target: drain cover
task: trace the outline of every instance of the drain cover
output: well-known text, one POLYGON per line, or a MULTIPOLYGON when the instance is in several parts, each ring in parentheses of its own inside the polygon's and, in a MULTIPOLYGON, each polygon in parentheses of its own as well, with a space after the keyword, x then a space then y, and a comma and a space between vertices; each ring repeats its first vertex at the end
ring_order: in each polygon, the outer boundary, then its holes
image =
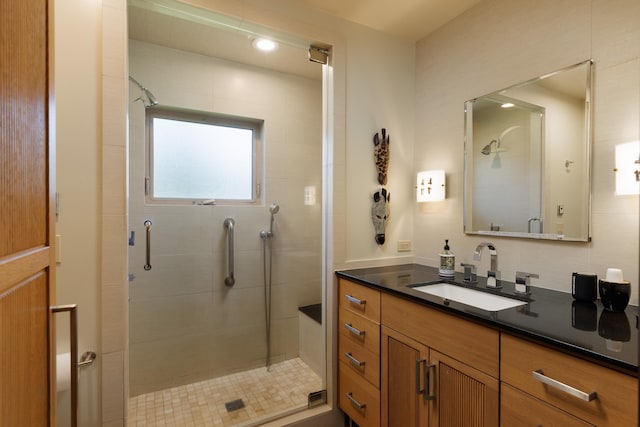
POLYGON ((225 407, 228 413, 229 412, 230 412, 241 409, 245 407, 244 403, 242 399, 238 399, 225 403, 225 407))

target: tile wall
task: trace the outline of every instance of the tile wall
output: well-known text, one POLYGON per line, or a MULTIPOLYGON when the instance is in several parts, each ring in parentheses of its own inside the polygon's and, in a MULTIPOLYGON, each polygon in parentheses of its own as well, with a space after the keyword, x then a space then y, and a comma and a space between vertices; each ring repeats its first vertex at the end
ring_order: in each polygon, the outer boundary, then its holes
MULTIPOLYGON (((486 0, 417 44, 416 73, 416 134, 422 136, 415 144, 415 170, 442 168, 447 171, 448 199, 437 206, 419 206, 415 208, 414 236, 416 260, 434 266, 443 241, 448 238, 459 262, 472 262, 473 247, 486 238, 464 235, 462 228, 463 202, 463 104, 467 100, 591 58, 594 62, 593 125, 592 239, 590 243, 562 243, 500 238, 490 238, 496 245, 503 278, 513 281, 516 271, 538 272, 541 278, 533 280, 535 285, 570 292, 570 278, 573 271, 590 272, 603 276, 608 266, 622 268, 626 278, 632 282, 632 304, 638 304, 638 222, 639 209, 638 196, 614 196, 614 149, 617 144, 640 140, 640 3, 635 0, 544 0, 533 3, 525 0, 486 0)), ((488 269, 487 257, 478 265, 481 275, 488 269)))

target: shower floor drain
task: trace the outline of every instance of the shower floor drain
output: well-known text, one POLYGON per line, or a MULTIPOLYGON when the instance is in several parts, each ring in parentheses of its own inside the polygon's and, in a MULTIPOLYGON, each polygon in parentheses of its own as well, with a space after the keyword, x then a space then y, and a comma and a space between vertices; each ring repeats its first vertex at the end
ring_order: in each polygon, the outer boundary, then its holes
POLYGON ((245 407, 244 403, 242 399, 237 399, 232 401, 225 403, 225 407, 228 413, 229 412, 235 411, 245 407))

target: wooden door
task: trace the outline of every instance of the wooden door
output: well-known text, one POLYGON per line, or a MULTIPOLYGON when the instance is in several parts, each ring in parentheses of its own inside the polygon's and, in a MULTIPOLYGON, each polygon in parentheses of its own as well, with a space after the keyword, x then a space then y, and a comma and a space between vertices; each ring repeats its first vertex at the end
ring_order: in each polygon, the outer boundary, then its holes
POLYGON ((1 0, 0 5, 0 426, 40 427, 53 424, 55 387, 51 346, 52 332, 49 307, 54 297, 53 281, 54 259, 51 247, 53 224, 51 211, 53 188, 53 145, 49 145, 50 114, 49 101, 48 0, 1 0))
POLYGON ((426 398, 429 393, 429 386, 426 374, 428 369, 429 349, 425 346, 391 329, 383 327, 382 338, 382 362, 381 385, 382 421, 381 425, 410 427, 427 426, 428 420, 429 402, 426 398))
POLYGON ((497 379, 431 349, 430 354, 430 363, 435 366, 435 381, 434 386, 436 398, 432 403, 430 414, 430 425, 441 427, 498 427, 499 401, 499 383, 497 379))

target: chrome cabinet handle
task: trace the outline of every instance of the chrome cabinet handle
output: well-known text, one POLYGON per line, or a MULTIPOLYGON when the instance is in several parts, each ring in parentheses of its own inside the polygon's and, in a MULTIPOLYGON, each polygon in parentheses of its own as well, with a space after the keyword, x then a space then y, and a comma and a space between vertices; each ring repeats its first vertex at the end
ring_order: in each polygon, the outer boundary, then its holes
POLYGON ((421 364, 425 364, 426 367, 426 359, 418 359, 415 363, 416 374, 415 375, 416 387, 415 385, 416 390, 416 394, 420 395, 422 394, 426 394, 426 389, 428 385, 428 384, 425 380, 425 386, 424 388, 420 388, 421 377, 420 372, 421 374, 421 364))
POLYGON ((350 352, 345 352, 345 355, 353 365, 359 368, 365 365, 366 362, 362 361, 360 361, 354 357, 353 356, 350 352))
POLYGON ((428 364, 427 366, 426 364, 425 375, 425 388, 427 391, 425 394, 425 400, 429 401, 431 400, 435 400, 436 398, 435 391, 431 393, 431 372, 432 368, 435 372, 436 365, 434 364, 428 364))
POLYGON ((347 399, 351 401, 352 405, 358 409, 358 410, 362 411, 366 408, 366 404, 362 403, 360 403, 355 399, 353 398, 352 393, 353 392, 347 392, 346 395, 347 399))
POLYGON ((68 305, 52 306, 50 309, 52 314, 56 314, 62 312, 69 312, 70 330, 70 361, 71 367, 70 371, 71 399, 71 427, 77 427, 78 423, 78 419, 77 415, 78 409, 78 345, 77 318, 77 304, 70 304, 68 305))
POLYGON ((345 328, 355 335, 361 337, 365 335, 365 331, 362 331, 355 328, 350 324, 349 323, 345 323, 344 326, 345 328))
POLYGON ((235 284, 234 269, 234 227, 235 223, 232 218, 226 218, 224 222, 224 226, 227 230, 228 237, 227 242, 228 273, 224 280, 225 285, 230 287, 235 284))
POLYGON ((358 305, 362 305, 366 304, 366 300, 361 300, 352 296, 348 294, 346 294, 345 297, 347 300, 353 303, 358 305))
POLYGON ((151 229, 152 221, 146 219, 143 223, 146 229, 146 262, 144 266, 144 270, 147 271, 151 270, 152 266, 151 267, 150 257, 151 243, 150 245, 151 233, 151 229))
POLYGON ((532 371, 533 378, 543 383, 559 390, 565 393, 578 398, 587 402, 590 402, 597 399, 597 392, 587 393, 544 375, 542 369, 539 369, 532 371))

